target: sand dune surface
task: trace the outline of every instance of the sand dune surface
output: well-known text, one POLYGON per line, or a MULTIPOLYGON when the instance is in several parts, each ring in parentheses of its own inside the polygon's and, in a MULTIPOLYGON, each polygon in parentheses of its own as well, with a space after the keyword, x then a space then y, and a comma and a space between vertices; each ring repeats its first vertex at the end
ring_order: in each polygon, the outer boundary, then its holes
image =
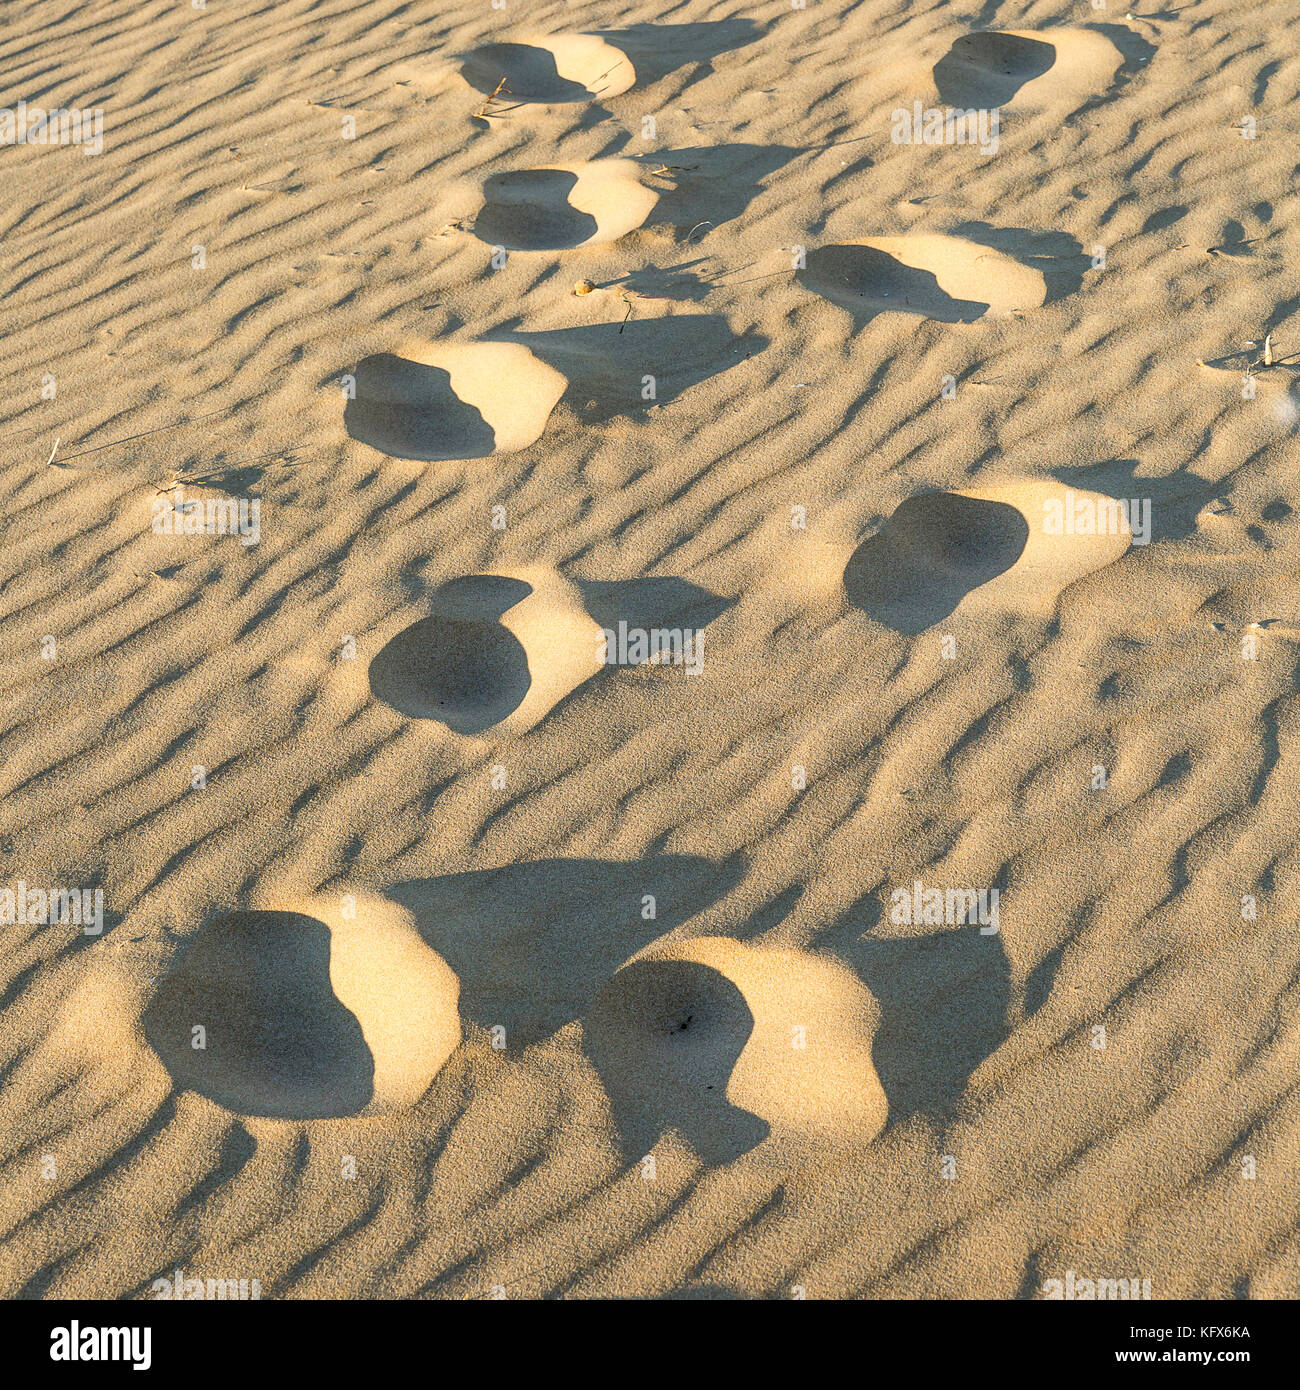
POLYGON ((1101 9, 1067 0, 502 3, 371 0, 43 2, 7 8, 0 34, 0 316, 0 1261, 7 1298, 149 1299, 160 1275, 258 1281, 263 1298, 1040 1298, 1064 1276, 1149 1280, 1153 1299, 1280 1299, 1300 1293, 1300 309, 1299 0, 1101 9))

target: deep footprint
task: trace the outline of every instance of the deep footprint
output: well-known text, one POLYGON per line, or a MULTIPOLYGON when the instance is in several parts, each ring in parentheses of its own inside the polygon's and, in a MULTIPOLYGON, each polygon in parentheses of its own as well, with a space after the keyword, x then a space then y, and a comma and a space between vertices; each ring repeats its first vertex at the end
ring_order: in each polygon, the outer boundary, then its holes
POLYGON ((656 192, 640 183, 638 166, 633 161, 609 159, 571 166, 519 171, 493 175, 484 184, 484 204, 475 221, 474 233, 486 242, 511 250, 560 250, 611 242, 642 225, 659 200, 656 192))
POLYGON ((505 106, 518 103, 546 105, 583 103, 611 98, 628 90, 636 80, 636 72, 627 55, 594 33, 538 37, 522 42, 487 45, 475 51, 463 62, 462 75, 472 87, 490 96, 505 81, 498 99, 505 106))
POLYGON ((908 314, 948 323, 972 323, 992 311, 1009 312, 1039 307, 1047 300, 1048 288, 1043 273, 987 246, 958 236, 920 234, 897 237, 868 238, 812 250, 798 279, 812 291, 867 319, 888 312, 908 314))
POLYGON ((145 1035, 179 1087, 195 1091, 239 1114, 299 1120, 332 1118, 406 1107, 422 1094, 460 1040, 456 978, 442 960, 420 940, 401 909, 353 894, 348 916, 341 909, 342 898, 303 904, 313 911, 259 910, 230 913, 202 929, 161 983, 144 1016, 145 1035))
POLYGON ((964 492, 930 492, 904 500, 878 532, 861 543, 845 567, 844 586, 848 600, 882 625, 914 637, 950 615, 959 607, 996 606, 1015 613, 1050 608, 1060 593, 1072 583, 1122 557, 1130 547, 1132 533, 1064 533, 1053 522, 1063 504, 1087 507, 1103 517, 1115 506, 1112 499, 1047 480, 1023 479, 964 492))
POLYGON ((416 343, 363 359, 354 370, 355 393, 344 405, 344 427, 351 437, 392 457, 425 462, 482 458, 525 448, 541 436, 552 410, 568 385, 563 375, 537 360, 524 346, 507 343, 416 343))
POLYGON ((811 954, 754 947, 724 938, 703 937, 652 949, 620 969, 596 997, 584 1021, 585 1047, 605 1085, 625 1156, 641 1157, 667 1129, 679 1130, 707 1164, 728 1162, 761 1142, 770 1132, 869 1143, 885 1125, 888 1103, 872 1062, 871 1047, 880 1014, 874 999, 846 966, 811 954))
POLYGON ((1125 59, 1120 50, 1107 37, 1090 29, 1047 27, 1040 31, 990 31, 966 34, 955 41, 947 54, 934 65, 933 78, 940 100, 954 108, 1031 109, 1057 103, 1078 105, 1107 91, 1125 59))
POLYGON ((560 701, 600 669, 598 627, 584 609, 579 591, 554 571, 539 567, 511 575, 467 575, 443 587, 435 601, 438 611, 394 635, 370 662, 369 678, 372 695, 408 717, 440 721, 455 733, 472 736, 495 728, 518 733, 538 722, 560 701))

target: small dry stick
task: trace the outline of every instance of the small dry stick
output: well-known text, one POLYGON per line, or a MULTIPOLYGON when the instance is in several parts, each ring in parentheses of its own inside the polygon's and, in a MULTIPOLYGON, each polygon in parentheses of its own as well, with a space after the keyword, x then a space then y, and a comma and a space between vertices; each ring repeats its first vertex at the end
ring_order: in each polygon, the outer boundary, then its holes
POLYGON ((47 460, 47 467, 53 464, 60 442, 60 438, 56 438, 55 442, 48 459, 47 460))
POLYGON ((1273 365, 1273 359, 1271 343, 1271 332, 1266 337, 1264 345, 1263 356, 1263 365, 1268 366, 1273 365))
POLYGON ((485 119, 490 115, 488 108, 504 90, 509 95, 509 91, 506 86, 507 78, 503 76, 494 91, 487 98, 475 114, 476 119, 480 118, 485 119))

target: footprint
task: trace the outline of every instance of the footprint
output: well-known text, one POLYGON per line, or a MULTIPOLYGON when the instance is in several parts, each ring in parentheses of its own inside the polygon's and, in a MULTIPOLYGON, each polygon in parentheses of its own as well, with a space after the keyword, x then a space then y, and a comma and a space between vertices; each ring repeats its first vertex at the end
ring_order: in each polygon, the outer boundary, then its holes
POLYGON ((1075 517, 1092 507, 1094 515, 1109 515, 1115 500, 1055 483, 1027 479, 979 489, 921 494, 902 503, 881 529, 858 547, 845 568, 844 585, 848 600, 884 626, 914 636, 950 616, 960 605, 966 614, 992 609, 1017 612, 1051 607, 1060 592, 1083 576, 1120 558, 1129 549, 1131 534, 1057 534, 1057 513, 1067 507, 1075 517))
POLYGON ((457 734, 472 735, 492 729, 504 734, 520 733, 534 726, 558 703, 601 668, 599 627, 584 609, 578 589, 554 571, 539 567, 513 573, 468 576, 445 585, 435 597, 435 613, 395 635, 372 660, 369 671, 371 693, 407 717, 440 721, 457 734))
POLYGON ((484 184, 484 204, 476 219, 474 231, 482 240, 509 250, 558 250, 611 242, 643 225, 658 201, 658 193, 640 182, 640 166, 633 160, 609 159, 566 166, 558 166, 494 175, 484 184))
POLYGON ((490 95, 506 80, 498 100, 503 111, 519 104, 574 104, 608 99, 631 89, 638 75, 627 55, 597 34, 558 34, 484 46, 470 54, 462 65, 462 75, 473 88, 490 95))
POLYGON ((234 912, 204 926, 161 982, 144 1015, 145 1036, 180 1088, 192 1089, 236 1113, 299 1120, 383 1113, 415 1105, 460 1042, 457 977, 421 939, 406 911, 394 904, 343 890, 336 896, 278 903, 267 909, 234 912), (202 1027, 205 1047, 194 1048, 195 1029, 202 1027))
POLYGON ((941 102, 960 108, 1000 108, 1014 103, 1013 109, 1039 109, 1066 102, 1079 104, 1109 87, 1124 60, 1122 52, 1106 36, 1087 29, 1060 28, 1037 31, 985 31, 960 36, 934 67, 933 77, 941 102))
POLYGON ((524 449, 541 436, 552 410, 569 384, 561 373, 541 362, 523 345, 508 343, 414 343, 362 359, 355 371, 355 397, 346 401, 344 425, 349 436, 395 458, 425 461, 480 458, 524 449))
POLYGON ((584 1021, 584 1044, 605 1085, 626 1156, 641 1157, 667 1129, 679 1129, 707 1163, 726 1162, 753 1147, 771 1132, 869 1143, 884 1126, 888 1106, 870 1054, 880 1014, 875 1001, 846 966, 806 953, 752 947, 724 938, 704 937, 654 948, 623 966, 597 995, 584 1021))
POLYGON ((868 318, 890 311, 951 323, 971 323, 992 311, 1007 312, 1040 307, 1048 298, 1048 284, 1042 272, 994 249, 964 238, 931 233, 904 236, 868 238, 810 251, 799 279, 817 294, 868 318))

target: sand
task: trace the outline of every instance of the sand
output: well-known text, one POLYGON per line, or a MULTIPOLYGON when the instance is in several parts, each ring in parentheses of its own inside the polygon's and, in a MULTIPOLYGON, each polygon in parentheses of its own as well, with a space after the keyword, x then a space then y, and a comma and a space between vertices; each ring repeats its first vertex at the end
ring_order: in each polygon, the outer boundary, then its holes
POLYGON ((0 47, 7 103, 103 110, 102 144, 0 144, 0 527, 0 1292, 9 1297, 151 1298, 159 1277, 257 1281, 262 1298, 1035 1298, 1064 1278, 1149 1280, 1153 1298, 1282 1298, 1300 1293, 1300 471, 1300 197, 1295 189, 1300 0, 1145 7, 914 0, 406 5, 395 0, 45 2, 7 12, 0 47), (72 891, 100 921, 42 921, 42 897, 72 891), (971 110, 970 140, 948 140, 947 111, 971 110))

